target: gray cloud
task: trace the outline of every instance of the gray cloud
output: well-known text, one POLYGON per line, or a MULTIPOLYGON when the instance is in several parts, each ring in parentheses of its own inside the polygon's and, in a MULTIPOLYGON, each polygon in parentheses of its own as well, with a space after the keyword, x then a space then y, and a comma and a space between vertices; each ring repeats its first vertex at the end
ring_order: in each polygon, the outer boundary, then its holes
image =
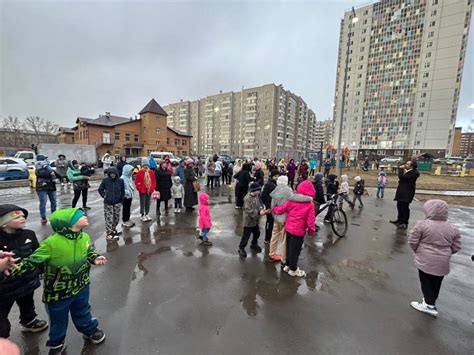
MULTIPOLYGON (((1 42, 0 67, 0 115, 42 115, 63 125, 72 126, 76 116, 95 116, 106 111, 125 116, 134 115, 153 97, 163 105, 183 99, 195 99, 216 93, 220 90, 227 91, 274 82, 302 96, 321 119, 331 116, 331 104, 333 100, 340 17, 354 2, 344 1, 230 2, 220 1, 159 2, 155 1, 0 1, 1 42)), ((472 111, 466 107, 474 101, 472 85, 473 39, 471 34, 466 61, 459 115, 462 121, 472 119, 472 111)))

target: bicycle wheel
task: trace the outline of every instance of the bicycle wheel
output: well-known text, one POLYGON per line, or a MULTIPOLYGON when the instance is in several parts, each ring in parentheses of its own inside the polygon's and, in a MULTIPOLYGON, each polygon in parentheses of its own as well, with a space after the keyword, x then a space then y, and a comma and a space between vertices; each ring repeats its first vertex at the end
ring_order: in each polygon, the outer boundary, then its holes
POLYGON ((348 226, 347 217, 345 213, 342 209, 336 208, 335 207, 331 220, 331 225, 332 229, 336 235, 340 237, 344 237, 347 231, 348 226))

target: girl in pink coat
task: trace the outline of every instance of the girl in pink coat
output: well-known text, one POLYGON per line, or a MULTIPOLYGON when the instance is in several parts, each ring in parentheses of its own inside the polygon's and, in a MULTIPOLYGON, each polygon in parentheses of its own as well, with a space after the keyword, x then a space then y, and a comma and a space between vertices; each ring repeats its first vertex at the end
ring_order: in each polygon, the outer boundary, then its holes
POLYGON ((200 193, 198 198, 199 202, 199 206, 198 213, 199 211, 198 226, 200 230, 198 239, 202 240, 202 244, 210 246, 212 243, 207 236, 212 226, 210 211, 208 202, 209 200, 209 195, 205 192, 200 193))
POLYGON ((461 249, 460 234, 456 227, 447 222, 448 214, 448 205, 445 201, 434 199, 426 202, 423 207, 426 216, 424 220, 419 220, 410 232, 408 243, 415 253, 415 265, 418 269, 422 292, 424 297, 422 302, 411 302, 411 306, 420 311, 435 316, 439 315, 436 306, 436 301, 438 297, 443 277, 449 273, 450 261, 451 255, 456 253, 461 249))
POLYGON ((287 234, 287 260, 289 265, 284 266, 283 270, 291 276, 305 277, 306 273, 297 266, 298 260, 303 244, 306 233, 313 237, 315 233, 315 213, 313 199, 315 192, 313 185, 310 181, 306 180, 297 186, 296 193, 291 196, 288 201, 281 205, 275 206, 272 210, 274 214, 287 214, 284 228, 287 234))

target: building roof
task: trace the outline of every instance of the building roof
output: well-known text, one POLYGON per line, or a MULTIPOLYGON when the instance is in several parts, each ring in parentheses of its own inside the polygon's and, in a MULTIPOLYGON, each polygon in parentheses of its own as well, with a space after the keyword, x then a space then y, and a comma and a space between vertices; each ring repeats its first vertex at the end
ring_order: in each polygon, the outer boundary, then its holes
POLYGON ((186 133, 170 127, 166 127, 170 130, 176 134, 182 136, 188 137, 192 137, 192 135, 186 134, 186 133))
POLYGON ((139 113, 140 114, 146 113, 148 112, 157 114, 165 116, 169 116, 168 115, 164 109, 152 98, 149 102, 139 113))
POLYGON ((59 127, 58 131, 61 133, 67 133, 74 134, 74 128, 63 127, 59 127))
POLYGON ((94 119, 82 117, 78 117, 76 121, 76 123, 85 122, 88 124, 111 127, 126 123, 133 121, 133 119, 125 117, 116 116, 110 115, 102 115, 95 119, 94 119))

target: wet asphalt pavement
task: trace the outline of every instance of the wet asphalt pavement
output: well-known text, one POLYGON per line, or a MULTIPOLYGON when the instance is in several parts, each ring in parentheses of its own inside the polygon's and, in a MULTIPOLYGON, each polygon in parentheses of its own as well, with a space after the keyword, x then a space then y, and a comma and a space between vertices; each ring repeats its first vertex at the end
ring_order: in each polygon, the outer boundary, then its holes
MULTIPOLYGON (((68 354, 375 354, 473 354, 474 283, 473 278, 474 263, 469 260, 474 253, 473 216, 474 209, 451 206, 450 221, 456 224, 462 233, 462 250, 452 258, 451 273, 445 278, 438 303, 440 313, 437 319, 413 310, 408 303, 422 298, 411 250, 406 241, 406 232, 398 231, 387 221, 395 216, 396 208, 391 195, 382 201, 366 195, 364 209, 348 210, 349 228, 346 238, 338 238, 317 218, 321 229, 316 238, 307 238, 298 265, 307 272, 306 278, 297 279, 280 272, 280 266, 267 261, 266 254, 251 254, 243 261, 236 253, 242 229, 242 212, 233 208, 233 191, 226 186, 210 192, 211 212, 214 226, 209 236, 214 243, 213 247, 203 247, 195 240, 197 212, 175 214, 171 206, 169 214, 142 225, 139 219, 138 199, 133 200, 132 217, 138 225, 123 233, 118 243, 106 245, 105 240, 102 202, 95 182, 89 193, 90 225, 87 229, 97 247, 110 260, 106 266, 92 268, 91 306, 107 336, 106 342, 98 346, 86 343, 70 322, 67 339, 68 354)), ((40 240, 50 233, 50 226, 40 226, 36 195, 26 187, 0 191, 0 203, 15 203, 29 210, 28 228, 35 230, 40 240)), ((46 354, 47 333, 22 335, 17 322, 18 312, 15 307, 10 316, 12 323, 12 340, 21 345, 25 354, 46 354)), ((68 207, 72 198, 72 192, 58 193, 58 207, 68 207)), ((411 225, 422 216, 421 203, 413 202, 411 225)), ((38 314, 47 320, 39 289, 36 293, 38 314)), ((264 217, 261 222, 261 244, 263 248, 264 217)))

